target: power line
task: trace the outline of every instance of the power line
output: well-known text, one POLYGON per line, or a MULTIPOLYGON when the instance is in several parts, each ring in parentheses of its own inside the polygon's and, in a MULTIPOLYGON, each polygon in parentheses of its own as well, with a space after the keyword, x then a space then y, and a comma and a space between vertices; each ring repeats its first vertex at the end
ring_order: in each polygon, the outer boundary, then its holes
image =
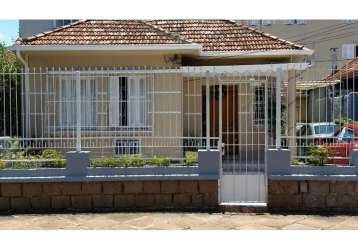
POLYGON ((328 31, 332 28, 335 28, 337 26, 342 26, 346 24, 342 23, 344 24, 340 23, 339 24, 331 25, 330 25, 317 29, 307 32, 305 32, 291 36, 284 38, 287 39, 292 39, 296 37, 302 36, 309 35, 312 33, 314 33, 318 31, 322 31, 328 29, 327 31, 328 31))
POLYGON ((333 29, 324 31, 325 32, 321 32, 302 38, 294 41, 296 42, 304 40, 306 40, 315 36, 319 36, 322 35, 324 39, 326 35, 333 34, 337 32, 338 32, 346 30, 358 28, 358 26, 352 26, 352 24, 346 24, 346 25, 341 27, 337 27, 333 29))

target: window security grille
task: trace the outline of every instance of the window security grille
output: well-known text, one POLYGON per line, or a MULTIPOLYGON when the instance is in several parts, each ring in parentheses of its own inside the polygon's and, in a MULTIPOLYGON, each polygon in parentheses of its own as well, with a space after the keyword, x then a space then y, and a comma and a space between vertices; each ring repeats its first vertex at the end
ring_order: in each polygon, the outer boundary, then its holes
POLYGON ((114 141, 114 154, 117 155, 133 154, 137 154, 141 151, 140 150, 139 140, 133 139, 118 139, 114 141))

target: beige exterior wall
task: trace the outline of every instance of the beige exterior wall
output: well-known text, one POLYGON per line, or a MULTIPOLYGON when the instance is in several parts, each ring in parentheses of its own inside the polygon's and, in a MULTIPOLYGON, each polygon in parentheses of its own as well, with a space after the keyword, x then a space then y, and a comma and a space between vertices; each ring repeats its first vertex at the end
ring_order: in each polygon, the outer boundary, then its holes
MULTIPOLYGON (((112 155, 114 150, 113 145, 115 139, 128 138, 134 138, 139 140, 141 153, 147 156, 166 156, 178 158, 182 157, 183 117, 182 76, 175 73, 165 74, 140 74, 146 79, 147 97, 150 101, 146 108, 145 116, 152 128, 147 131, 114 131, 109 126, 109 76, 105 73, 99 73, 94 76, 82 76, 81 79, 89 78, 96 80, 96 130, 82 131, 82 144, 85 149, 89 149, 95 154, 105 154, 112 155)), ((130 55, 82 55, 76 53, 72 55, 54 54, 44 54, 28 55, 29 66, 37 68, 37 73, 30 76, 29 89, 29 98, 30 122, 28 129, 30 138, 52 138, 45 142, 53 147, 59 147, 65 150, 72 149, 75 145, 75 132, 67 130, 60 129, 60 79, 69 76, 54 74, 44 74, 46 66, 50 70, 53 65, 61 70, 74 68, 79 69, 84 66, 100 69, 101 66, 107 67, 122 66, 144 66, 167 67, 173 66, 169 59, 171 55, 130 55), (39 74, 39 67, 42 67, 42 74, 39 74)))
MULTIPOLYGON (((340 67, 349 61, 342 58, 342 44, 358 44, 358 23, 351 24, 344 20, 305 20, 305 24, 301 25, 295 24, 287 25, 287 20, 272 20, 272 25, 264 25, 252 26, 252 27, 281 38, 303 45, 315 51, 314 55, 311 58, 313 64, 310 70, 306 71, 301 77, 301 80, 320 80, 330 74, 331 64, 331 57, 330 48, 337 48, 338 69, 340 67)), ((246 25, 250 22, 246 20, 244 21, 237 21, 246 25)))

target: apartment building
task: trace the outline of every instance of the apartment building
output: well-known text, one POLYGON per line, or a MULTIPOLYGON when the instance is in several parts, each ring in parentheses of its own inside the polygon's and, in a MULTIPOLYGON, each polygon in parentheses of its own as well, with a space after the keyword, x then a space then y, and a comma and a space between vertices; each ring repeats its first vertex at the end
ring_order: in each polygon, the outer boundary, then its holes
POLYGON ((320 74, 324 77, 326 73, 330 73, 334 69, 340 68, 344 64, 358 56, 358 20, 304 20, 293 19, 289 20, 240 20, 238 22, 262 31, 276 36, 305 46, 316 51, 308 60, 311 65, 311 70, 307 71, 301 78, 303 80, 310 78, 314 75, 320 74))

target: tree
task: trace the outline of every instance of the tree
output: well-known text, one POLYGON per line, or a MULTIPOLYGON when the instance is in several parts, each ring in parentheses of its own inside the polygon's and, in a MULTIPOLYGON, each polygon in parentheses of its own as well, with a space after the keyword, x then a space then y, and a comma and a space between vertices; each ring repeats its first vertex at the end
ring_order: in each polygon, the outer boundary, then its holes
POLYGON ((13 136, 20 135, 21 129, 21 76, 20 71, 21 69, 20 64, 17 60, 15 54, 7 49, 4 44, 0 43, 0 136, 13 136))

